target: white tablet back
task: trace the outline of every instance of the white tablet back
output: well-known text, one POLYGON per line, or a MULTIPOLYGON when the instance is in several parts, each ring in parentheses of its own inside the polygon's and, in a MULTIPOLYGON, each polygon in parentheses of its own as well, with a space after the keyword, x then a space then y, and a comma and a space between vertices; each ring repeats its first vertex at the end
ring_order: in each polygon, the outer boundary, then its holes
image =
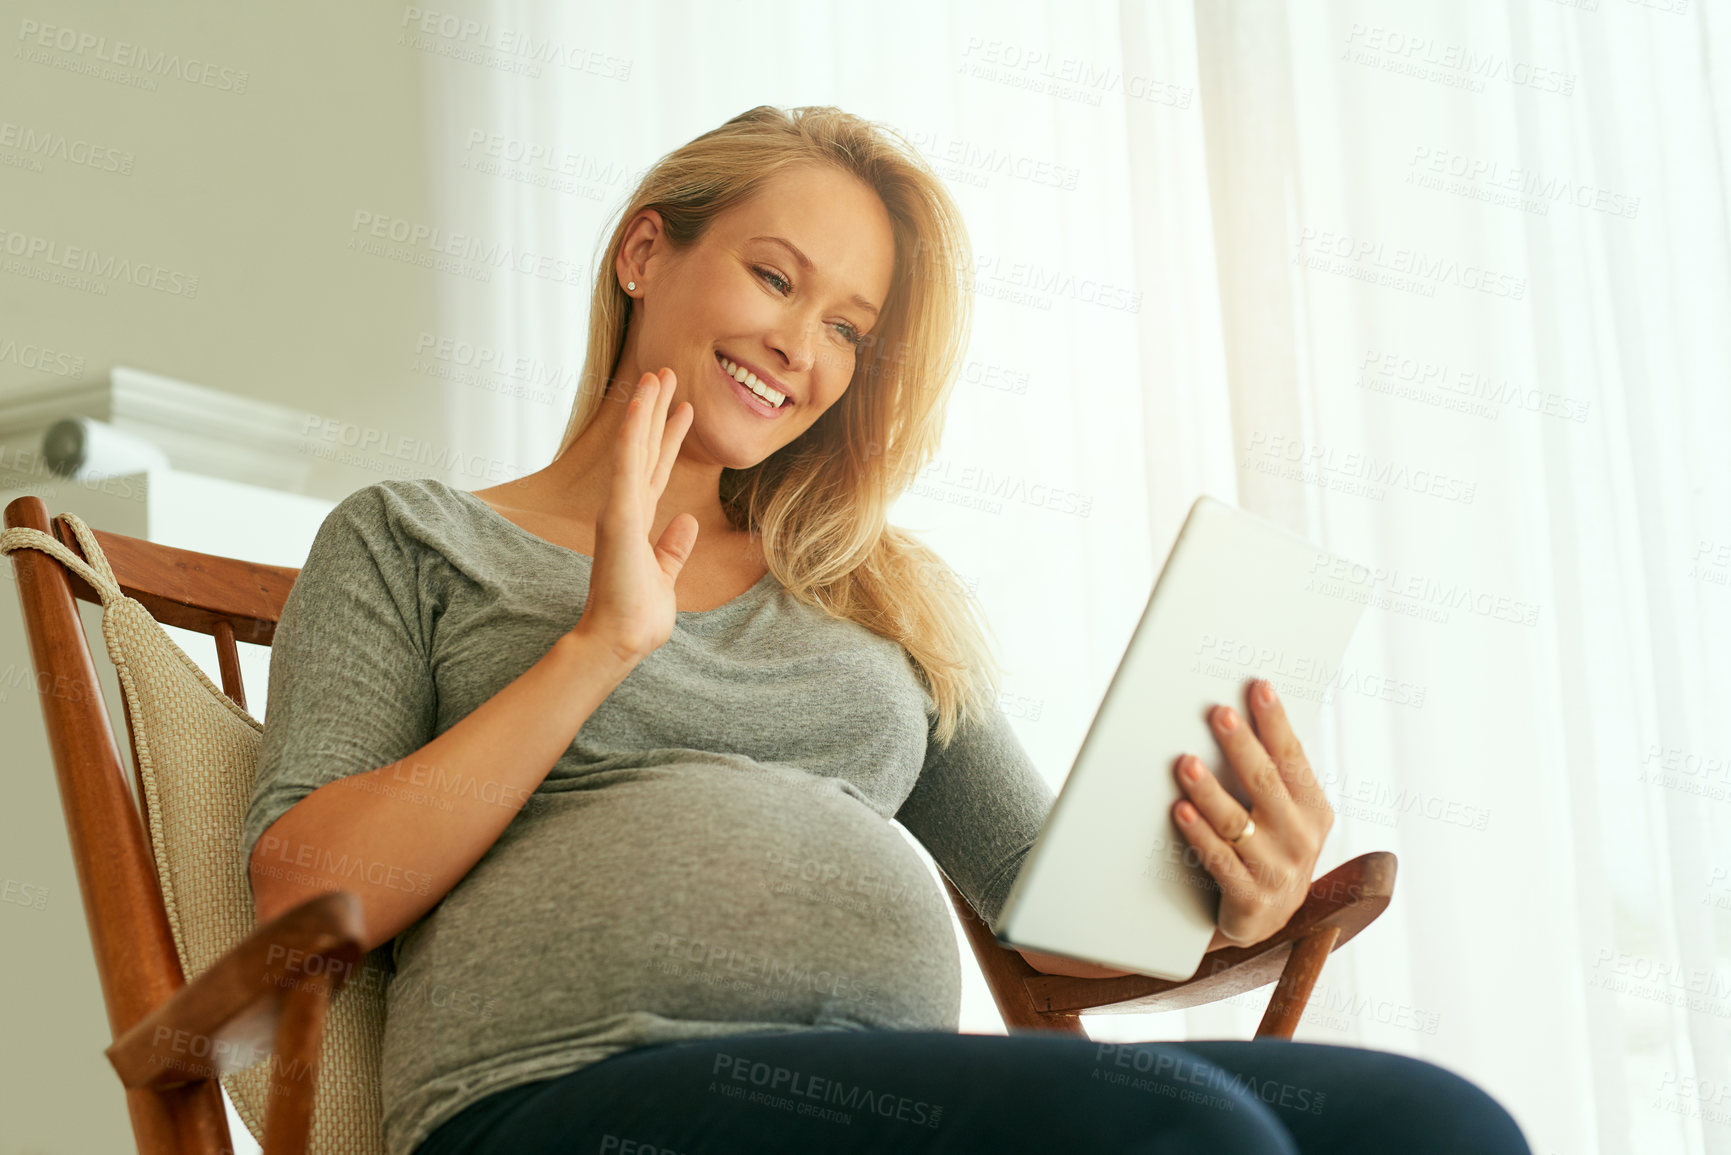
POLYGON ((1299 740, 1315 763, 1314 731, 1320 703, 1338 692, 1330 688, 1364 605, 1340 576, 1347 564, 1285 529, 1205 495, 1193 504, 1065 783, 999 917, 999 939, 1006 944, 1174 980, 1190 979, 1199 966, 1215 926, 1219 890, 1170 817, 1180 793, 1173 769, 1180 754, 1195 753, 1242 803, 1247 800, 1206 721, 1214 704, 1230 705, 1248 722, 1247 684, 1258 677, 1272 681, 1299 740))

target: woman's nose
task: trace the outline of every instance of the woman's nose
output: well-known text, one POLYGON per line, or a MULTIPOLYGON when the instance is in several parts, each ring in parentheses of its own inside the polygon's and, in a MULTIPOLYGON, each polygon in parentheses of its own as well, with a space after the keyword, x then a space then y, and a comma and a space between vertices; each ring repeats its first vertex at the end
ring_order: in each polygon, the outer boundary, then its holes
POLYGON ((792 327, 773 336, 770 343, 786 360, 786 367, 791 372, 808 372, 814 364, 812 324, 804 323, 792 327))

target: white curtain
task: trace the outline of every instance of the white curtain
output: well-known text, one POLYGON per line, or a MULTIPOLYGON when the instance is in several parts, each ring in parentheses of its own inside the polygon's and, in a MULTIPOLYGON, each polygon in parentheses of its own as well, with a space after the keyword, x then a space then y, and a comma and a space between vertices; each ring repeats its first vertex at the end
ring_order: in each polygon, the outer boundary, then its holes
MULTIPOLYGON (((1328 965, 1296 1038, 1410 1053, 1465 1074, 1510 1107, 1537 1152, 1731 1152, 1731 397, 1727 12, 1703 0, 1440 0, 1398 5, 1252 0, 1071 4, 536 5, 500 0, 476 11, 500 49, 428 57, 429 155, 440 223, 582 267, 571 285, 537 272, 447 278, 438 335, 453 373, 450 413, 470 452, 512 475, 547 462, 571 403, 597 246, 639 173, 660 155, 754 104, 833 104, 896 127, 919 144, 964 207, 979 261, 976 327, 940 457, 895 512, 953 563, 984 601, 1011 674, 1002 705, 1054 786, 1067 770, 1184 512, 1202 491, 1265 515, 1374 570, 1353 592, 1371 600, 1311 754, 1339 816, 1319 870, 1377 848, 1401 859, 1394 905, 1328 965)), ((1086 1020, 1095 1039, 1250 1037, 1268 992, 1184 1013, 1086 1020)), ((978 978, 968 986, 964 1030, 1001 1030, 978 978)))

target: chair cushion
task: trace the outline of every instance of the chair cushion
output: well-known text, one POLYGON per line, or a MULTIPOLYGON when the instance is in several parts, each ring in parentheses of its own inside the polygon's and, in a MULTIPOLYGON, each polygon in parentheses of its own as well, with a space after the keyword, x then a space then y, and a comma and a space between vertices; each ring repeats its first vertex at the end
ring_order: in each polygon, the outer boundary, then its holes
MULTIPOLYGON (((192 979, 257 928, 247 870, 240 852, 240 833, 255 780, 262 725, 223 693, 138 601, 122 594, 93 535, 76 516, 61 515, 83 546, 89 566, 53 538, 29 530, 7 530, 7 548, 34 547, 53 554, 86 579, 104 599, 103 632, 127 705, 151 848, 171 930, 184 973, 192 979)), ((384 1155, 379 1070, 390 968, 389 946, 372 951, 332 1002, 321 1050, 308 1155, 384 1155)), ((256 1140, 263 1143, 271 1058, 221 1079, 238 1113, 256 1140)))

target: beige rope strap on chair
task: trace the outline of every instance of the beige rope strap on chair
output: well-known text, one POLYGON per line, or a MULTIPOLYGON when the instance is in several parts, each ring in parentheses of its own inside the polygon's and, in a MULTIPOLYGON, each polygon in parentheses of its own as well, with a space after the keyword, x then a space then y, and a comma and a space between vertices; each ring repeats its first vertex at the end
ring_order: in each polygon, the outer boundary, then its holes
MULTIPOLYGON (((189 981, 254 931, 256 919, 246 867, 240 852, 240 833, 254 788, 262 725, 227 696, 173 640, 140 602, 124 594, 91 529, 73 514, 60 515, 85 553, 85 559, 38 529, 14 528, 0 532, 0 555, 31 548, 53 556, 94 588, 103 603, 102 631, 124 695, 152 855, 177 953, 189 981)), ((369 954, 331 1003, 320 1053, 309 1150, 314 1155, 383 1155, 379 1069, 389 976, 388 947, 369 954)), ((221 1079, 248 1130, 262 1145, 272 1067, 262 1059, 221 1079)), ((187 1053, 188 1068, 199 1066, 199 1056, 187 1053)))

